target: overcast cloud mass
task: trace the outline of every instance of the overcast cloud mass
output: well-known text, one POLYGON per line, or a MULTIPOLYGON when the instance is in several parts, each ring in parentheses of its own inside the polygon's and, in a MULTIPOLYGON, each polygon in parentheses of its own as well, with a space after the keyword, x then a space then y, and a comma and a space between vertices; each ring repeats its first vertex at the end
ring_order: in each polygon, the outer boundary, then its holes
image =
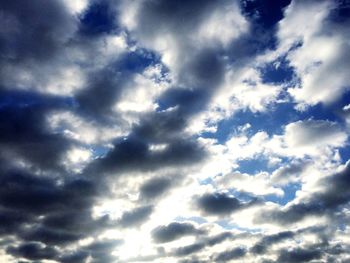
POLYGON ((170 262, 188 263, 235 262, 280 263, 309 262, 350 262, 350 155, 349 147, 350 115, 350 1, 342 0, 87 0, 1 0, 0 5, 0 263, 59 263, 170 262))

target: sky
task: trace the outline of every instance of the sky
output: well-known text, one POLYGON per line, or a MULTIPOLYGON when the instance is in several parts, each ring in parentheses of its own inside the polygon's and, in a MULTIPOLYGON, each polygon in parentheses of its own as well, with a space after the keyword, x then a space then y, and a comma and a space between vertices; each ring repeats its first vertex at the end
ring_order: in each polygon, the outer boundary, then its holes
POLYGON ((350 0, 111 0, 3 0, 0 6, 0 263, 69 263, 158 262, 177 263, 235 262, 280 263, 315 262, 350 263, 350 149, 350 0))

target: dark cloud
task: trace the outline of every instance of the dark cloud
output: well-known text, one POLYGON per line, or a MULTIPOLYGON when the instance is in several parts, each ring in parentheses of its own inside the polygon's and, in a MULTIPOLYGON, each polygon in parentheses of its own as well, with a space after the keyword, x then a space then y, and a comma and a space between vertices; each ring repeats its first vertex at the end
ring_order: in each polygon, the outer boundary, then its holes
POLYGON ((94 262, 99 263, 112 262, 116 262, 117 258, 111 254, 115 249, 123 243, 123 240, 113 239, 106 239, 102 240, 97 240, 88 245, 80 247, 75 251, 68 254, 61 255, 55 259, 59 262, 66 263, 85 263, 88 259, 94 262))
POLYGON ((74 18, 67 10, 62 1, 47 1, 43 2, 39 0, 28 2, 16 1, 2 1, 0 5, 2 12, 1 18, 6 24, 7 30, 2 30, 0 34, 0 50, 2 61, 15 64, 27 60, 35 60, 39 61, 51 59, 62 47, 70 38, 75 29, 75 23, 74 18))
MULTIPOLYGON (((166 112, 158 115, 161 116, 168 117, 164 120, 176 121, 176 128, 184 128, 180 126, 186 125, 189 118, 205 109, 215 92, 219 84, 223 81, 225 64, 223 58, 213 49, 206 49, 198 52, 194 55, 192 55, 188 62, 182 66, 179 74, 182 78, 178 81, 181 83, 180 87, 173 87, 167 90, 158 98, 158 102, 162 109, 167 109, 171 107, 177 107, 176 109, 170 112, 166 112)), ((176 129, 172 129, 172 132, 176 132, 176 129)), ((170 125, 168 129, 174 127, 170 125)))
POLYGON ((115 257, 110 253, 118 247, 118 246, 122 244, 122 240, 101 240, 93 243, 83 248, 84 250, 89 252, 90 256, 93 258, 93 262, 102 262, 100 263, 107 262, 112 262, 116 261, 116 257, 115 257))
POLYGON ((332 216, 334 211, 350 201, 350 193, 349 189, 350 183, 349 177, 350 169, 348 163, 341 172, 325 177, 319 181, 319 186, 324 189, 314 193, 308 201, 301 203, 294 204, 283 210, 275 210, 268 212, 262 212, 256 219, 257 223, 265 220, 272 221, 281 224, 289 224, 297 222, 308 216, 327 215, 332 216))
POLYGON ((60 262, 65 263, 85 263, 89 255, 88 252, 84 251, 80 251, 75 253, 74 253, 62 256, 61 258, 60 256, 60 262))
POLYGON ((189 259, 185 259, 178 261, 181 263, 207 263, 210 261, 195 259, 197 258, 193 258, 189 259))
POLYGON ((140 15, 138 18, 139 34, 146 37, 154 37, 154 34, 160 32, 165 32, 170 29, 173 32, 178 32, 191 30, 198 25, 202 18, 203 19, 205 14, 210 11, 210 7, 216 7, 212 1, 206 0, 200 2, 193 0, 187 1, 185 5, 179 1, 171 0, 169 1, 161 0, 155 1, 145 1, 142 6, 140 11, 140 15), (161 25, 158 21, 162 21, 161 25))
POLYGON ((130 211, 124 212, 120 219, 119 220, 119 224, 123 227, 134 227, 139 225, 145 222, 149 217, 153 211, 153 206, 148 205, 150 206, 146 206, 138 207, 130 211))
POLYGON ((282 250, 279 255, 277 261, 280 262, 289 262, 293 263, 304 262, 309 262, 315 259, 320 259, 322 255, 321 251, 317 250, 301 249, 295 249, 293 250, 282 250))
POLYGON ((83 180, 75 180, 64 185, 58 185, 56 181, 49 178, 35 176, 18 172, 14 172, 10 174, 5 174, 0 177, 0 200, 2 207, 10 209, 17 209, 26 213, 33 214, 44 214, 57 211, 72 211, 76 209, 80 210, 89 207, 92 201, 94 189, 90 182, 83 180), (83 198, 82 195, 86 195, 83 198))
POLYGON ((41 226, 41 227, 34 228, 27 231, 25 231, 19 234, 19 235, 23 240, 30 241, 36 241, 41 242, 45 244, 52 245, 61 245, 66 243, 70 243, 78 240, 85 236, 84 235, 78 232, 65 232, 64 230, 58 229, 52 229, 46 228, 41 226))
POLYGON ((233 197, 231 197, 225 194, 221 194, 219 193, 217 194, 206 194, 200 197, 197 202, 198 202, 198 207, 204 212, 208 214, 221 215, 229 214, 236 210, 238 210, 242 206, 240 201, 237 199, 233 197))
POLYGON ((213 258, 215 262, 228 262, 228 261, 241 258, 245 256, 247 252, 244 248, 240 248, 235 248, 234 249, 219 253, 215 256, 213 258))
MULTIPOLYGON (((128 90, 132 90, 136 85, 133 81, 133 77, 140 73, 148 66, 156 64, 157 60, 157 56, 152 51, 141 49, 136 49, 135 51, 129 52, 120 49, 120 55, 113 57, 108 64, 93 71, 88 75, 84 89, 79 90, 74 96, 79 107, 78 112, 83 116, 93 119, 98 122, 103 122, 114 123, 119 121, 120 117, 113 109, 113 108, 120 98, 123 91, 128 90)), ((97 51, 91 50, 89 51, 93 53, 97 51)))
POLYGON ((0 209, 0 235, 5 235, 9 234, 16 233, 20 226, 26 222, 32 219, 32 216, 25 213, 21 211, 14 211, 5 209, 1 208, 3 209, 0 209))
POLYGON ((197 243, 195 244, 194 244, 178 248, 175 252, 175 256, 185 256, 190 254, 195 253, 205 248, 206 245, 202 243, 197 243))
POLYGON ((220 243, 228 239, 230 239, 234 237, 232 233, 230 232, 225 232, 218 234, 215 236, 211 237, 206 240, 206 243, 210 246, 212 246, 220 243))
POLYGON ((185 246, 176 248, 173 252, 172 254, 177 257, 181 257, 196 253, 204 249, 221 243, 228 239, 233 239, 234 237, 232 233, 230 232, 224 232, 211 237, 202 237, 204 236, 197 237, 198 242, 185 246))
POLYGON ((179 262, 210 262, 205 260, 203 261, 197 258, 196 254, 204 249, 221 243, 228 239, 234 239, 234 235, 230 232, 223 232, 213 236, 206 237, 207 231, 205 230, 196 228, 195 226, 189 223, 184 223, 175 222, 164 226, 160 226, 154 229, 151 233, 153 240, 157 243, 166 243, 177 240, 185 236, 191 235, 195 236, 198 242, 188 245, 180 247, 176 247, 169 252, 165 252, 164 247, 158 247, 158 255, 152 254, 154 255, 141 256, 133 258, 130 258, 124 262, 154 261, 155 259, 171 257, 181 258, 192 255, 190 259, 178 259, 179 262))
POLYGON ((170 167, 176 167, 182 165, 190 165, 200 161, 206 157, 206 153, 202 146, 199 145, 196 141, 189 139, 177 139, 172 141, 166 146, 164 150, 158 151, 153 151, 149 149, 149 145, 142 139, 131 136, 130 137, 116 143, 115 148, 108 153, 104 158, 99 159, 87 169, 87 173, 93 175, 107 173, 119 174, 126 171, 147 171, 156 170, 165 166, 170 167))
POLYGON ((225 71, 225 65, 223 57, 218 53, 218 50, 207 48, 209 49, 203 49, 199 52, 190 60, 189 64, 185 66, 183 75, 187 81, 193 83, 194 87, 204 88, 209 90, 209 91, 213 90, 216 86, 218 84, 223 80, 225 71), (188 77, 185 73, 187 71, 190 73, 188 77), (188 81, 186 78, 189 78, 188 81))
POLYGON ((126 74, 122 74, 112 67, 107 67, 91 74, 90 75, 87 82, 87 87, 78 92, 75 97, 82 115, 88 117, 95 119, 98 121, 103 121, 108 118, 116 117, 112 110, 112 108, 117 101, 121 93, 127 82, 127 78, 131 77, 126 74))
POLYGON ((13 99, 18 103, 11 103, 11 93, 6 93, 8 97, 7 102, 5 97, 6 106, 0 107, 0 130, 1 128, 0 142, 1 148, 0 153, 2 158, 9 159, 18 158, 28 162, 37 169, 50 169, 61 170, 63 154, 74 144, 69 140, 58 134, 52 134, 49 130, 46 123, 46 117, 49 112, 55 109, 65 108, 62 104, 59 99, 54 99, 49 97, 37 95, 29 93, 18 94, 23 101, 23 106, 20 105, 20 100, 17 98, 13 99), (52 105, 46 105, 51 101, 52 105), (29 102, 24 102, 26 98, 29 102))
POLYGON ((73 233, 78 236, 86 236, 90 234, 95 234, 105 228, 115 224, 116 222, 111 221, 108 215, 103 216, 98 218, 93 218, 91 211, 89 207, 85 209, 73 210, 67 209, 51 213, 44 218, 41 222, 43 227, 48 229, 52 229, 57 231, 61 231, 64 233, 73 233))
POLYGON ((238 210, 249 207, 249 206, 254 205, 257 201, 255 200, 245 203, 242 202, 236 198, 228 195, 224 193, 207 193, 202 196, 198 197, 196 201, 196 205, 204 214, 211 215, 219 215, 223 216, 228 215, 238 210))
POLYGON ((168 225, 164 226, 160 226, 156 228, 152 231, 152 237, 156 243, 164 243, 173 241, 187 235, 194 235, 201 234, 204 232, 200 230, 199 230, 193 225, 189 223, 185 223, 173 222, 168 225))
MULTIPOLYGON (((85 179, 73 178, 65 180, 58 178, 40 175, 34 175, 18 170, 9 171, 0 175, 0 218, 2 219, 0 223, 0 234, 4 236, 11 235, 17 239, 25 242, 18 246, 9 246, 6 251, 10 254, 21 257, 33 260, 46 259, 55 259, 61 255, 59 248, 63 248, 68 245, 71 245, 80 240, 88 237, 116 224, 116 222, 111 221, 108 216, 93 218, 91 210, 94 203, 100 192, 98 184, 85 179)), ((59 262, 79 262, 68 258, 59 262)))
POLYGON ((178 46, 178 58, 174 58, 178 62, 174 74, 178 77, 177 84, 162 94, 158 100, 159 105, 164 109, 171 107, 178 106, 179 108, 173 113, 186 121, 188 117, 203 110, 210 100, 219 84, 223 81, 226 63, 223 58, 222 54, 218 48, 210 47, 206 46, 202 48, 194 43, 192 39, 202 21, 205 21, 206 15, 221 8, 234 8, 230 2, 225 0, 215 2, 209 1, 187 1, 185 5, 175 1, 161 1, 146 1, 141 4, 136 22, 137 26, 133 33, 143 42, 147 45, 156 37, 162 36, 164 33, 171 34, 174 44, 178 46), (182 56, 187 59, 181 59, 182 56))
POLYGON ((174 179, 169 177, 154 177, 144 183, 140 188, 140 198, 143 199, 152 199, 157 197, 161 195, 168 190, 171 186, 174 179))
POLYGON ((50 259, 53 260, 58 256, 59 252, 55 249, 51 247, 44 246, 44 245, 40 243, 31 242, 29 243, 24 243, 18 246, 9 246, 6 250, 6 252, 14 256, 22 258, 26 258, 32 260, 50 259))
POLYGON ((139 125, 134 127, 133 132, 136 137, 142 138, 147 141, 156 142, 167 142, 176 139, 186 126, 187 120, 184 115, 176 110, 172 112, 162 112, 152 113, 148 115, 144 116, 142 123, 139 125))
POLYGON ((295 233, 291 231, 283 231, 285 232, 280 232, 276 234, 272 235, 269 235, 264 237, 251 248, 250 251, 251 252, 255 254, 265 254, 270 248, 273 244, 277 243, 286 239, 289 239, 294 237, 295 233))

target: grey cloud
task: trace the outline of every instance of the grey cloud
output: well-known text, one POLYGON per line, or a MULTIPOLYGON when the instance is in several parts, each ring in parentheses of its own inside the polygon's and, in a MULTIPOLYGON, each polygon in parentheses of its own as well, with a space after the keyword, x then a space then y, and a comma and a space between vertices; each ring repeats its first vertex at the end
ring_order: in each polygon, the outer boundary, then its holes
POLYGON ((178 262, 181 263, 207 263, 210 261, 204 260, 193 258, 190 259, 183 259, 178 262))
POLYGON ((206 240, 206 243, 210 246, 212 246, 220 243, 228 239, 230 239, 234 237, 234 235, 230 232, 225 232, 218 234, 215 236, 211 237, 206 240))
POLYGON ((294 204, 283 210, 275 210, 268 212, 262 212, 257 215, 256 221, 259 222, 266 220, 282 224, 289 224, 297 222, 308 216, 323 215, 332 216, 334 211, 335 211, 343 205, 348 203, 350 199, 350 193, 349 188, 350 184, 350 180, 348 179, 350 168, 349 164, 347 164, 343 171, 324 178, 319 181, 319 185, 324 189, 314 193, 308 201, 301 203, 294 204))
POLYGON ((276 234, 267 236, 265 236, 250 249, 250 253, 251 252, 255 254, 264 254, 269 251, 268 250, 273 244, 277 243, 286 239, 289 239, 294 237, 295 233, 291 231, 283 231, 285 232, 280 232, 276 234))
POLYGON ((0 5, 2 12, 1 18, 7 23, 8 30, 2 30, 0 36, 1 41, 0 51, 4 60, 8 63, 17 63, 26 60, 33 59, 37 61, 51 59, 62 47, 70 38, 76 28, 76 20, 68 12, 62 1, 44 1, 36 0, 30 2, 14 1, 2 1, 0 5))
POLYGON ((169 177, 154 177, 144 183, 140 188, 140 198, 143 199, 152 199, 157 197, 161 195, 168 190, 171 186, 174 179, 175 178, 169 177))
POLYGON ((305 171, 305 170, 310 164, 307 162, 295 162, 283 167, 282 167, 273 172, 272 179, 274 183, 281 184, 287 184, 288 182, 295 181, 299 178, 300 174, 305 171))
POLYGON ((24 243, 18 246, 9 246, 6 250, 6 252, 14 256, 26 258, 32 260, 50 259, 54 260, 57 256, 59 252, 55 249, 51 247, 47 247, 40 243, 31 242, 29 243, 24 243))
POLYGON ((142 123, 134 127, 133 132, 136 137, 140 137, 147 141, 156 142, 167 142, 176 139, 186 126, 187 120, 184 115, 177 111, 171 112, 162 112, 152 113, 144 116, 142 123))
POLYGON ((317 250, 301 249, 295 249, 293 250, 285 250, 281 251, 279 256, 278 257, 277 261, 280 262, 288 262, 292 263, 305 262, 309 262, 316 259, 320 259, 322 255, 321 251, 317 250))
POLYGON ((110 67, 107 67, 90 75, 87 83, 87 87, 78 92, 75 97, 79 105, 79 110, 81 110, 83 115, 87 116, 91 116, 98 120, 102 118, 102 121, 108 114, 113 116, 112 107, 117 101, 123 88, 125 87, 127 76, 125 76, 116 70, 110 67))
POLYGON ((2 1, 0 4, 0 23, 4 26, 4 30, 0 30, 0 83, 1 89, 11 90, 15 89, 22 90, 42 90, 50 89, 50 80, 60 73, 66 65, 71 66, 69 60, 70 55, 66 52, 69 45, 76 32, 78 19, 71 14, 65 5, 63 1, 44 1, 36 0, 29 2, 15 0, 13 1, 2 1))
POLYGON ((152 231, 152 238, 158 243, 164 243, 173 241, 187 235, 192 235, 203 234, 203 231, 196 229, 195 226, 189 223, 183 223, 173 222, 168 225, 164 226, 160 226, 156 228, 152 231))
POLYGON ((222 216, 229 215, 234 212, 248 207, 257 203, 257 201, 255 200, 245 203, 242 202, 236 198, 228 195, 224 193, 209 193, 202 196, 198 197, 196 201, 196 205, 204 214, 211 215, 220 215, 222 216))
POLYGON ((0 218, 2 219, 0 223, 0 233, 4 236, 10 235, 20 241, 25 242, 18 246, 8 246, 7 252, 16 256, 34 260, 39 259, 55 259, 60 256, 60 248, 73 244, 79 240, 90 236, 116 224, 116 222, 111 221, 108 216, 97 218, 92 217, 91 208, 100 192, 98 184, 82 179, 76 178, 58 183, 57 179, 52 177, 32 175, 19 170, 15 171, 8 171, 0 175, 0 218))
POLYGON ((204 238, 202 237, 198 237, 199 241, 193 244, 177 248, 173 253, 175 256, 180 257, 189 255, 200 251, 204 249, 221 243, 228 239, 233 239, 234 237, 233 233, 228 232, 224 232, 211 237, 204 238))
POLYGON ((119 240, 99 240, 101 241, 96 241, 93 243, 83 248, 83 249, 89 253, 93 260, 93 262, 99 263, 100 261, 101 263, 108 262, 114 262, 118 259, 117 258, 111 254, 115 248, 121 245, 123 241, 119 240))
POLYGON ((196 258, 192 258, 190 259, 185 259, 178 261, 181 263, 207 263, 210 261, 197 259, 196 258))
POLYGON ((74 251, 64 255, 60 255, 55 259, 59 262, 66 263, 85 263, 89 258, 94 262, 99 263, 112 262, 116 262, 117 258, 111 254, 115 249, 123 243, 123 240, 113 239, 105 239, 103 240, 96 240, 90 244, 85 246, 80 247, 74 251))
MULTIPOLYGON (((6 158, 19 158, 25 160, 38 169, 47 169, 62 170, 61 159, 63 155, 74 143, 60 135, 50 133, 45 123, 45 119, 48 112, 52 110, 63 108, 53 99, 51 106, 43 105, 29 105, 26 107, 13 107, 9 106, 0 108, 0 128, 2 132, 0 136, 1 153, 1 157, 6 158)), ((42 101, 46 100, 50 101, 50 97, 40 96, 36 99, 42 101)), ((33 94, 23 95, 25 96, 29 96, 33 94)))
POLYGON ((179 106, 178 112, 180 116, 189 117, 203 110, 210 101, 211 98, 215 93, 217 87, 222 81, 224 77, 225 64, 223 59, 217 54, 217 50, 211 49, 205 49, 198 52, 189 59, 189 62, 183 65, 180 72, 181 78, 179 81, 181 83, 181 87, 174 87, 165 91, 158 99, 168 107, 172 107, 179 106))
POLYGON ((219 253, 213 257, 214 261, 217 262, 227 262, 231 260, 238 259, 243 257, 246 255, 247 251, 243 248, 238 247, 231 250, 226 251, 219 253))
POLYGON ((175 254, 177 256, 185 256, 190 254, 195 253, 205 248, 205 244, 201 243, 196 243, 187 246, 181 247, 176 249, 175 254))
POLYGON ((86 251, 81 251, 74 253, 62 256, 61 258, 60 256, 60 261, 63 263, 85 263, 89 255, 86 251))
POLYGON ((146 1, 142 4, 138 18, 138 25, 139 27, 137 33, 145 38, 150 38, 155 36, 156 34, 165 32, 169 30, 176 34, 185 31, 191 30, 196 27, 206 13, 210 11, 210 7, 215 6, 213 2, 207 0, 199 2, 194 0, 187 1, 185 6, 184 4, 175 0, 166 1, 164 0, 151 1, 153 2, 146 1), (162 21, 161 25, 158 21, 162 21))
POLYGON ((119 224, 123 227, 132 227, 137 226, 141 224, 147 220, 153 211, 153 206, 142 206, 144 207, 139 207, 134 209, 130 211, 124 212, 120 219, 119 220, 119 224))
POLYGON ((78 232, 67 232, 61 229, 57 230, 58 229, 51 229, 47 228, 40 226, 42 227, 32 227, 34 228, 29 230, 21 232, 19 235, 23 240, 30 241, 35 241, 50 245, 60 245, 68 243, 71 243, 80 239, 84 237, 84 235, 78 232))
POLYGON ((104 158, 98 159, 88 167, 86 172, 92 176, 96 176, 96 174, 111 173, 116 174, 116 175, 126 171, 150 171, 158 169, 165 166, 172 167, 176 167, 180 165, 190 165, 204 159, 207 153, 205 151, 196 141, 190 139, 186 140, 182 139, 178 139, 171 141, 163 151, 151 151, 147 143, 140 138, 136 138, 132 136, 115 144, 115 148, 108 153, 104 158))

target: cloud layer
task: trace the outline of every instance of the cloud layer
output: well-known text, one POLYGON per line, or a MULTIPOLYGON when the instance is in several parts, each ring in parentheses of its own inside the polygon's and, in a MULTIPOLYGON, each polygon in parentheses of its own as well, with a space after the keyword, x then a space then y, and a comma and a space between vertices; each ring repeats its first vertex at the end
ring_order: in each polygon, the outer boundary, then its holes
POLYGON ((129 1, 125 0, 29 1, 12 0, 0 2, 0 184, 0 262, 60 262, 64 263, 161 262, 348 262, 350 258, 350 204, 349 99, 349 4, 345 1, 283 1, 237 0, 201 1, 151 0, 129 1))

